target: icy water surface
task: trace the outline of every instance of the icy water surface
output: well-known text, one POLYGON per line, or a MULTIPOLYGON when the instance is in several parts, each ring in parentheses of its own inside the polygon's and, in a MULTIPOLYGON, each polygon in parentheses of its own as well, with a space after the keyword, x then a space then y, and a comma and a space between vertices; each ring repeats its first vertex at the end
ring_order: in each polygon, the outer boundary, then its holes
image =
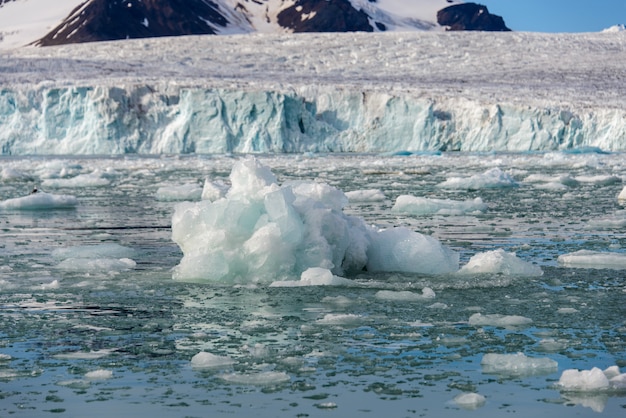
POLYGON ((404 226, 433 236, 461 254, 461 266, 476 254, 500 248, 542 268, 542 276, 521 277, 498 273, 434 276, 364 272, 351 278, 357 286, 279 288, 253 284, 232 286, 173 281, 171 270, 183 256, 170 234, 174 192, 192 183, 201 187, 205 178, 226 181, 236 157, 5 158, 1 160, 0 199, 24 196, 36 185, 47 193, 76 196, 79 203, 74 209, 0 210, 0 415, 21 417, 62 416, 131 416, 150 412, 162 417, 247 416, 556 416, 622 416, 626 407, 625 390, 563 391, 557 385, 564 369, 626 368, 626 295, 624 261, 609 266, 599 258, 586 256, 586 268, 566 267, 557 262, 559 256, 585 250, 616 255, 626 253, 626 215, 618 200, 626 170, 624 154, 583 153, 375 156, 260 156, 281 181, 314 180, 330 184, 346 192, 377 188, 386 199, 350 204, 345 211, 380 227, 404 226), (390 210, 400 194, 461 201, 480 197, 487 206, 486 212, 458 215, 411 215, 390 210), (527 356, 506 365, 481 364, 490 353, 527 356), (484 174, 495 167, 513 183, 487 186, 484 174), (458 396, 469 393, 481 395, 464 404, 458 396))

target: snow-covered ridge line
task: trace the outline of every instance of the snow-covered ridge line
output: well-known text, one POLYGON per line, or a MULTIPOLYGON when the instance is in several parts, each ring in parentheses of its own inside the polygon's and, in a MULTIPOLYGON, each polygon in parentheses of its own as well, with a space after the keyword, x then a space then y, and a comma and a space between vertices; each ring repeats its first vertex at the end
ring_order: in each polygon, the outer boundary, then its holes
POLYGON ((0 80, 0 146, 3 154, 56 154, 196 152, 283 152, 328 151, 381 152, 405 150, 522 151, 594 146, 607 150, 626 149, 626 74, 622 63, 626 61, 626 32, 606 34, 558 35, 515 33, 340 34, 212 36, 184 37, 23 49, 0 53, 3 76, 0 80))

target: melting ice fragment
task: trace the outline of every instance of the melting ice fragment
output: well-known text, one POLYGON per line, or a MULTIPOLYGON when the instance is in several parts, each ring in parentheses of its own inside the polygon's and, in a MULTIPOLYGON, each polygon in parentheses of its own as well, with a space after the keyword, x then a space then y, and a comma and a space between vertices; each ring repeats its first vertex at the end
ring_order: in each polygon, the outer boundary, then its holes
POLYGON ((465 266, 459 270, 458 274, 481 274, 486 273, 501 274, 513 276, 541 276, 543 272, 541 268, 518 258, 514 253, 508 253, 501 249, 490 251, 474 255, 465 266))
MULTIPOLYGON (((172 220, 172 237, 183 252, 183 257, 173 274, 174 279, 227 282, 263 282, 268 283, 292 280, 311 268, 325 269, 335 276, 359 272, 366 267, 370 271, 394 271, 433 274, 449 273, 458 269, 458 255, 433 238, 402 228, 379 230, 367 225, 362 218, 347 215, 342 211, 349 201, 343 192, 327 184, 312 182, 296 182, 279 186, 272 171, 252 157, 235 162, 230 177, 231 187, 223 199, 177 204, 172 220)), ((337 284, 337 279, 322 279, 314 270, 301 282, 337 284)), ((327 272, 323 272, 323 277, 330 277, 327 272)))
POLYGON ((550 358, 534 358, 528 357, 522 353, 512 354, 501 354, 489 353, 484 355, 481 364, 484 373, 523 376, 556 372, 558 368, 558 363, 550 358))
POLYGON ((484 405, 487 399, 484 396, 477 393, 463 393, 456 396, 453 401, 457 405, 465 409, 469 409, 471 410, 476 409, 484 405))
POLYGON ((163 186, 158 188, 155 197, 158 201, 195 201, 200 200, 203 192, 203 188, 196 184, 191 183, 177 186, 163 186))
POLYGON ((392 210, 393 212, 404 213, 421 216, 434 214, 443 215, 453 215, 474 214, 483 213, 487 210, 487 206, 480 197, 470 200, 462 201, 458 201, 447 199, 436 199, 412 196, 410 195, 402 195, 397 198, 392 210))
POLYGON ((349 286, 354 285, 353 281, 345 278, 333 275, 331 271, 327 269, 316 267, 312 267, 303 272, 299 281, 292 280, 276 281, 271 283, 270 287, 289 287, 312 286, 349 286))
POLYGON ((580 250, 575 252, 561 255, 558 258, 558 263, 565 267, 577 268, 614 269, 626 269, 626 254, 622 253, 608 252, 602 252, 586 250, 580 250))
POLYGON ((485 314, 477 313, 470 316, 469 320, 469 324, 473 326, 482 326, 511 327, 519 327, 528 325, 532 323, 532 319, 517 315, 485 314))
POLYGON ((452 177, 439 184, 439 187, 451 189, 462 189, 473 190, 499 188, 504 188, 517 187, 520 185, 507 173, 498 168, 492 168, 483 173, 474 175, 470 177, 452 177))
POLYGON ((0 201, 0 209, 11 210, 11 209, 22 210, 41 210, 64 209, 74 209, 78 204, 76 197, 69 195, 58 195, 41 192, 33 193, 27 196, 0 201))
POLYGON ((227 367, 235 364, 235 361, 229 357, 215 355, 211 353, 205 352, 200 352, 192 357, 191 362, 192 367, 199 369, 222 368, 227 367))

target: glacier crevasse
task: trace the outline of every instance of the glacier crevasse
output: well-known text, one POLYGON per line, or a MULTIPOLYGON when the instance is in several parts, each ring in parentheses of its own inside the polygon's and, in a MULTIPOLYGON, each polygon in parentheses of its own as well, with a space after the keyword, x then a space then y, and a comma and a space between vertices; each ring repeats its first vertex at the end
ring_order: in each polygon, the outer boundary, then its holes
POLYGON ((0 144, 3 155, 52 154, 270 153, 323 152, 472 151, 534 151, 594 147, 609 151, 626 150, 626 110, 613 108, 580 109, 541 108, 503 103, 483 103, 467 99, 446 97, 436 98, 378 92, 357 91, 338 87, 305 86, 287 91, 276 91, 138 84, 129 86, 39 87, 21 90, 5 89, 0 92, 0 144))

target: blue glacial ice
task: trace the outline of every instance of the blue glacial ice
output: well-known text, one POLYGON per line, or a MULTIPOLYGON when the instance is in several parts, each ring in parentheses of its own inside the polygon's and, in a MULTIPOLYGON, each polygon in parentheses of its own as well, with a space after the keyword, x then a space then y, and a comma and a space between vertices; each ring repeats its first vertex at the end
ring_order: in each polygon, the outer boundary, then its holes
POLYGON ((376 92, 349 91, 332 87, 298 92, 192 87, 168 87, 161 90, 147 85, 135 85, 124 88, 100 86, 0 91, 0 142, 3 154, 66 154, 257 153, 347 152, 498 151, 558 150, 587 147, 609 150, 623 150, 626 125, 622 109, 601 109, 586 113, 574 113, 565 110, 501 104, 484 104, 473 100, 450 98, 437 99, 376 92))

